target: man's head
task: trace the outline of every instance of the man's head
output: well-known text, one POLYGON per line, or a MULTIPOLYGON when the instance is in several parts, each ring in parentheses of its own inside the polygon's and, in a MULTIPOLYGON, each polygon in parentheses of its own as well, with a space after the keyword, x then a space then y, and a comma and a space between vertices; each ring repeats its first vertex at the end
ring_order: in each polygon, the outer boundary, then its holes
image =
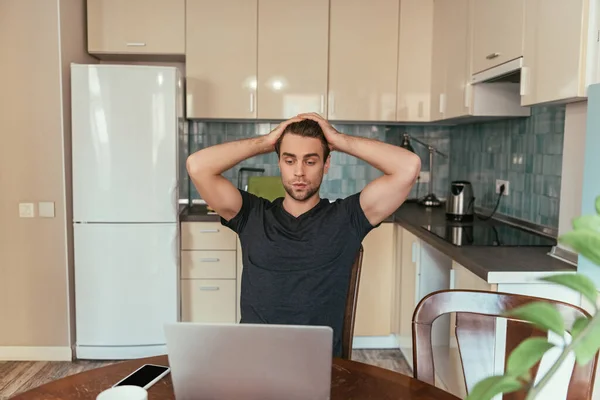
POLYGON ((330 148, 319 124, 315 121, 307 119, 287 125, 275 146, 275 150, 278 156, 283 185, 287 193, 294 199, 298 201, 304 201, 311 198, 318 193, 323 177, 329 168, 330 156, 330 148))

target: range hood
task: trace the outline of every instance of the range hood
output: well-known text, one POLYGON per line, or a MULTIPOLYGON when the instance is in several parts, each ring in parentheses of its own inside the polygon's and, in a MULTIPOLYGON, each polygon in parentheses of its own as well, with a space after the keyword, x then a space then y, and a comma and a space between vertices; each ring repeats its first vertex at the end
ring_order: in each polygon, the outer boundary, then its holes
POLYGON ((470 83, 474 84, 490 82, 496 82, 500 81, 503 82, 520 83, 521 70, 523 66, 523 58, 519 56, 519 58, 512 60, 497 66, 472 75, 470 83))
POLYGON ((521 84, 521 70, 523 63, 522 58, 518 58, 495 67, 472 75, 466 89, 466 106, 470 108, 470 112, 469 121, 482 120, 482 121, 501 118, 520 117, 527 117, 531 115, 531 111, 530 107, 521 106, 522 85, 521 84))

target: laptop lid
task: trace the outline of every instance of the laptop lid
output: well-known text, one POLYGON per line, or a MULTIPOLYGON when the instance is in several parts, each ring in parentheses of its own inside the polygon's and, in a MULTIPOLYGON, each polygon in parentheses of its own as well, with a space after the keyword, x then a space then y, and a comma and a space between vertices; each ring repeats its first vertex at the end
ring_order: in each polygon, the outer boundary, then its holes
POLYGON ((178 400, 218 399, 303 400, 324 400, 330 398, 333 330, 329 327, 256 324, 211 324, 182 322, 166 324, 165 329, 168 355, 175 396, 178 400))

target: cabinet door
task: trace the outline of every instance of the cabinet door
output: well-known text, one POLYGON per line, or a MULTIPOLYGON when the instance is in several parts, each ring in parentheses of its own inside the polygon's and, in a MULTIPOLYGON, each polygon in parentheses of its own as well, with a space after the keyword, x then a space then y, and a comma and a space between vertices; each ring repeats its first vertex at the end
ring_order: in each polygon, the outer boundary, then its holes
POLYGON ((587 24, 588 0, 570 0, 566 2, 562 0, 525 0, 525 33, 522 76, 523 93, 521 105, 525 105, 576 98, 585 96, 586 70, 587 24))
POLYGON ((400 7, 400 23, 398 69, 397 108, 397 120, 404 122, 430 122, 432 60, 434 0, 401 0, 400 7))
POLYGON ((260 0, 258 15, 258 87, 257 108, 258 118, 267 119, 286 119, 303 112, 316 112, 326 117, 327 72, 328 56, 329 0, 260 0))
POLYGON ((187 118, 221 118, 225 119, 248 118, 256 118, 257 32, 257 15, 258 5, 257 0, 186 0, 186 60, 187 118))
POLYGON ((446 39, 446 58, 445 101, 444 118, 454 118, 464 116, 469 114, 469 108, 466 102, 466 90, 469 79, 468 59, 469 7, 469 0, 441 0, 445 3, 443 9, 447 12, 445 16, 444 30, 446 39))
POLYGON ((185 0, 87 0, 88 48, 89 53, 136 54, 148 54, 181 55, 185 54, 185 0))
POLYGON ((453 0, 436 0, 434 3, 433 44, 432 63, 431 100, 431 120, 434 121, 443 119, 445 114, 446 104, 446 90, 447 42, 447 28, 446 21, 448 17, 448 13, 449 3, 453 0))
POLYGON ((418 266, 420 251, 420 240, 413 234, 404 228, 402 232, 401 263, 400 267, 401 275, 402 289, 400 293, 400 335, 406 347, 411 347, 412 325, 412 318, 417 302, 417 291, 416 293, 418 266))
POLYGON ((181 281, 182 318, 183 322, 222 323, 235 323, 236 319, 236 280, 212 280, 186 279, 181 281))
POLYGON ((354 336, 386 336, 391 334, 392 293, 393 283, 393 268, 395 260, 395 239, 393 223, 384 223, 370 232, 363 241, 364 252, 357 305, 354 336))
POLYGON ((330 11, 329 97, 328 117, 335 120, 386 121, 396 121, 397 62, 398 50, 399 0, 331 0, 330 11))
POLYGON ((523 55, 523 31, 524 9, 524 0, 471 0, 473 31, 472 73, 476 73, 517 58, 523 55))

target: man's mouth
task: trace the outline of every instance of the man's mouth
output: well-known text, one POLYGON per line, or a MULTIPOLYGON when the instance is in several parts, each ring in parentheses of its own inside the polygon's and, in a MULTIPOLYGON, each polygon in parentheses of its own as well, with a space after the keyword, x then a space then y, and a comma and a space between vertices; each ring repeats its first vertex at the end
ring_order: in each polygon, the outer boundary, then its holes
POLYGON ((294 183, 292 184, 294 188, 302 189, 306 187, 308 185, 304 183, 294 183))

